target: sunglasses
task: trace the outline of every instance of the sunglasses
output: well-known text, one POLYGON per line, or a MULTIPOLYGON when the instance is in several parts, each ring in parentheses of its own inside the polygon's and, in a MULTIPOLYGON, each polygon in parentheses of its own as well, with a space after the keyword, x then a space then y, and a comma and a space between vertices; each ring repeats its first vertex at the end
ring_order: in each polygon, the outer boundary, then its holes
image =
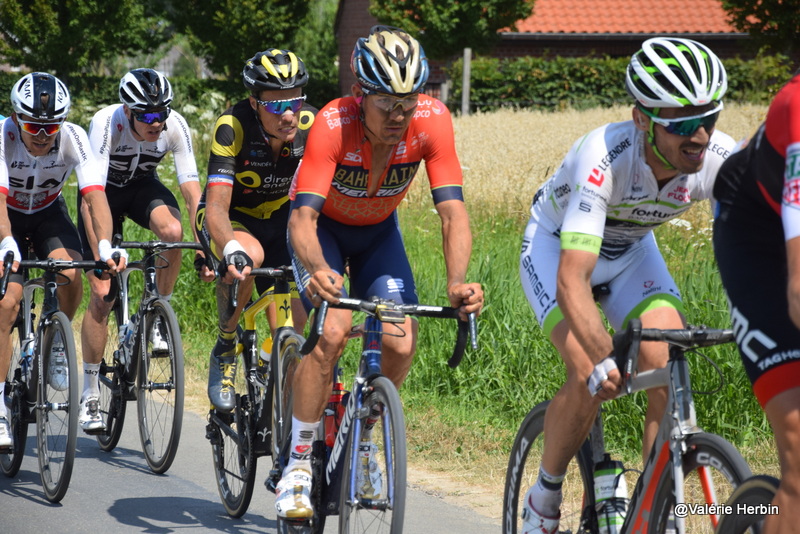
POLYGON ((170 109, 169 108, 159 111, 154 111, 142 112, 132 111, 134 118, 138 121, 149 125, 157 122, 162 123, 166 121, 170 114, 170 109))
POLYGON ((53 136, 60 130, 63 124, 63 121, 52 123, 42 123, 27 121, 18 118, 18 123, 20 124, 22 131, 34 136, 36 136, 43 130, 47 136, 53 136))
POLYGON ((375 106, 387 113, 391 113, 397 106, 401 107, 403 111, 409 111, 418 105, 419 93, 400 98, 380 93, 367 93, 371 96, 373 96, 372 101, 375 106))
POLYGON ((718 106, 699 115, 687 117, 681 117, 673 119, 667 119, 659 117, 644 109, 638 108, 654 122, 663 126, 668 133, 683 136, 692 136, 702 125, 708 133, 713 129, 719 117, 720 112, 723 108, 723 103, 719 101, 718 106))
POLYGON ((260 100, 256 100, 257 103, 263 107, 269 113, 278 115, 282 115, 289 111, 296 114, 302 107, 306 99, 305 95, 296 98, 281 100, 272 100, 266 101, 260 100))

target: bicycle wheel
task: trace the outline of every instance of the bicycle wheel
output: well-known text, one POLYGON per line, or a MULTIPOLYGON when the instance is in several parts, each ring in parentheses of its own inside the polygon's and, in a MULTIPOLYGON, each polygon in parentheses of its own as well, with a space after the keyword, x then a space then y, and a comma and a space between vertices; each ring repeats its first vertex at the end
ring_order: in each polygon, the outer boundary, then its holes
POLYGON ((8 409, 8 418, 14 447, 9 451, 0 454, 0 470, 8 477, 14 477, 20 469, 25 450, 28 431, 28 410, 25 399, 26 385, 22 376, 21 360, 22 346, 20 327, 14 327, 12 333, 12 352, 9 369, 6 377, 5 394, 6 399, 0 399, 0 402, 6 401, 8 409))
MULTIPOLYGON (((544 444, 544 426, 545 414, 550 400, 537 405, 530 411, 521 424, 512 448, 506 475, 503 506, 503 534, 517 534, 522 532, 523 521, 521 517, 524 498, 527 491, 537 480, 544 444)), ((583 444, 578 453, 569 463, 562 488, 563 498, 561 508, 560 531, 578 534, 597 532, 597 523, 594 508, 593 469, 590 444, 588 440, 583 444)))
POLYGON ((291 445, 292 393, 291 385, 294 379, 296 369, 301 359, 300 349, 304 341, 301 336, 292 332, 286 331, 279 334, 274 344, 271 358, 272 402, 272 449, 276 469, 277 483, 288 458, 288 449, 291 445))
MULTIPOLYGON (((708 513, 691 513, 699 507, 721 506, 729 500, 734 491, 743 481, 751 476, 750 468, 734 446, 719 436, 705 433, 690 435, 686 442, 686 451, 683 456, 684 488, 684 503, 686 507, 685 520, 685 531, 693 534, 714 533, 718 516, 708 513)), ((649 534, 661 534, 674 519, 675 503, 673 473, 668 465, 660 477, 653 501, 653 519, 648 530, 649 534)))
POLYGON ((57 311, 48 320, 42 331, 39 355, 42 359, 43 376, 39 380, 36 416, 38 456, 41 479, 47 501, 58 502, 64 497, 68 488, 74 461, 79 410, 79 391, 80 384, 77 378, 77 356, 70 321, 63 312, 57 311), (67 370, 66 377, 62 375, 65 366, 67 370))
POLYGON ((179 327, 175 314, 171 306, 166 300, 156 299, 152 304, 139 328, 140 344, 140 365, 137 377, 137 404, 140 436, 144 454, 149 467, 154 473, 161 474, 167 471, 175 458, 180 438, 183 414, 184 394, 184 368, 183 351, 179 327))
POLYGON ((115 354, 120 347, 117 303, 114 308, 108 317, 107 340, 99 373, 99 382, 100 396, 99 409, 106 426, 105 432, 95 435, 101 451, 111 452, 118 444, 123 429, 127 403, 124 394, 125 385, 121 375, 124 371, 121 363, 115 358, 115 354))
POLYGON ((399 534, 403 531, 406 491, 406 447, 405 428, 401 400, 393 383, 387 377, 377 376, 365 386, 360 435, 350 432, 341 483, 339 531, 343 533, 384 533, 399 534), (364 423, 369 414, 382 412, 370 436, 366 434, 364 423), (371 441, 374 445, 368 468, 360 463, 365 460, 362 441, 371 441), (369 482, 359 483, 358 470, 369 471, 369 482), (353 454, 354 448, 358 453, 357 465, 353 465, 353 454), (379 470, 373 467, 373 460, 379 470))
POLYGON ((726 504, 732 508, 731 514, 721 516, 716 532, 723 534, 757 534, 761 532, 765 512, 771 504, 780 483, 777 478, 765 475, 757 475, 746 480, 737 487, 726 504), (752 511, 754 513, 744 513, 739 510, 742 505, 748 507, 748 512, 752 511))
POLYGON ((249 507, 254 487, 257 461, 254 453, 253 444, 252 411, 249 405, 249 398, 237 395, 235 408, 230 414, 218 413, 212 410, 207 430, 207 436, 211 442, 215 477, 222 502, 228 514, 233 517, 241 517, 249 507))

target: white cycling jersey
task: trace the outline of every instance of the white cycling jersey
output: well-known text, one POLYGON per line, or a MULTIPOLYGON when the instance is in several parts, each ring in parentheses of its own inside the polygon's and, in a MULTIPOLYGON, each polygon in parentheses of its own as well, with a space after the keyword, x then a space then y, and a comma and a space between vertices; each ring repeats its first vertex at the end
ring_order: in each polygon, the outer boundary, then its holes
POLYGON ((1 136, 0 141, 0 193, 7 194, 7 205, 10 209, 29 214, 39 212, 52 204, 58 197, 70 174, 75 170, 81 195, 95 189, 103 190, 104 184, 99 168, 90 148, 87 133, 79 126, 69 122, 64 123, 50 152, 42 156, 32 156, 23 143, 18 127, 10 117, 0 123, 1 136))
POLYGON ((101 168, 103 177, 107 183, 117 187, 122 187, 146 177, 157 177, 156 168, 167 153, 172 152, 179 184, 191 181, 198 181, 198 174, 192 146, 190 130, 184 118, 177 112, 172 110, 166 122, 166 127, 156 142, 139 141, 134 138, 129 119, 125 116, 123 104, 115 104, 102 109, 95 114, 90 124, 89 135, 91 146, 101 168))
POLYGON ((714 180, 720 166, 735 146, 734 140, 726 134, 715 130, 709 141, 702 170, 694 174, 679 174, 660 190, 652 170, 645 162, 646 133, 637 129, 632 121, 608 124, 594 130, 574 143, 557 171, 550 177, 536 194, 531 207, 532 216, 542 228, 562 237, 562 248, 565 234, 571 241, 583 241, 573 248, 586 248, 610 260, 618 257, 655 227, 682 214, 698 201, 711 198, 714 180))

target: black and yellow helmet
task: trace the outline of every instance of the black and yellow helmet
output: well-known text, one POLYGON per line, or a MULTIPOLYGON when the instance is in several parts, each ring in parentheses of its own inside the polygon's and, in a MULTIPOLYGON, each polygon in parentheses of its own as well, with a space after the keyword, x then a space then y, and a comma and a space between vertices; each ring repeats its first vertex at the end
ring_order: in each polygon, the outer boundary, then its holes
POLYGON ((243 70, 243 83, 250 91, 255 92, 267 90, 282 90, 303 87, 308 83, 308 75, 303 61, 291 51, 279 49, 269 49, 258 53, 247 61, 243 70))

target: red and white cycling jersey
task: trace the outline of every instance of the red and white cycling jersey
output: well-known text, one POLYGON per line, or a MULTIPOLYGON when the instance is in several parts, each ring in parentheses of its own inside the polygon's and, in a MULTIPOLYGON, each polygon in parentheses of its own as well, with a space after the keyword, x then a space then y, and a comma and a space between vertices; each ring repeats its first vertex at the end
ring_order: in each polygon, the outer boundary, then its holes
POLYGON ((70 174, 75 170, 81 195, 96 189, 103 190, 104 184, 99 168, 90 148, 87 134, 81 127, 66 121, 57 135, 56 143, 48 154, 36 157, 30 154, 22 141, 18 127, 11 118, 6 118, 0 125, 0 193, 6 194, 8 208, 25 213, 36 213, 51 205, 58 197, 70 174))
POLYGON ((103 179, 110 185, 121 187, 145 177, 157 177, 156 168, 168 152, 172 152, 179 184, 191 181, 198 181, 198 174, 192 146, 190 130, 184 118, 177 112, 172 110, 166 122, 166 127, 156 142, 139 141, 134 138, 122 104, 115 104, 102 109, 95 114, 90 124, 89 135, 91 146, 100 166, 103 179))

